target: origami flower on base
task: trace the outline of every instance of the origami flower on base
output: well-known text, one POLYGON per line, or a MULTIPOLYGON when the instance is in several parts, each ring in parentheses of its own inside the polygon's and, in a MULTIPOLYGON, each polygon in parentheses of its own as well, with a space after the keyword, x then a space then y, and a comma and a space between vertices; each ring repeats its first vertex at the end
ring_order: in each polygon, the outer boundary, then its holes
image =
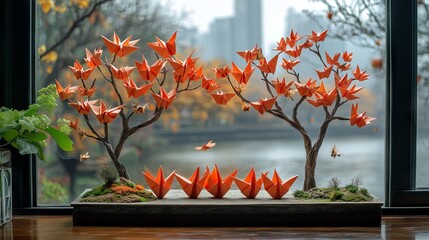
MULTIPOLYGON (((235 177, 238 171, 238 169, 237 169, 227 176, 226 178, 222 179, 222 178, 217 167, 217 165, 215 165, 213 172, 208 176, 206 181, 204 185, 205 189, 216 198, 221 198, 228 192, 235 177)), ((208 167, 206 170, 209 171, 208 167)))
POLYGON ((148 169, 143 174, 147 182, 151 189, 158 198, 158 199, 162 199, 170 189, 173 181, 174 179, 175 170, 168 176, 164 179, 164 175, 161 165, 155 178, 148 169))
POLYGON ((188 179, 176 173, 175 174, 177 181, 178 181, 182 188, 189 197, 190 198, 198 198, 199 195, 204 186, 204 184, 206 180, 209 175, 209 172, 208 168, 200 179, 199 174, 200 170, 199 166, 194 172, 190 178, 188 179))
POLYGON ((246 196, 247 198, 254 199, 259 192, 262 186, 262 178, 256 179, 256 176, 255 171, 253 166, 244 180, 235 177, 234 180, 235 183, 238 187, 242 193, 242 194, 246 196))
POLYGON ((279 199, 283 197, 289 190, 292 185, 298 177, 297 175, 294 176, 283 182, 277 173, 275 169, 274 172, 272 180, 269 179, 266 175, 267 174, 262 174, 262 178, 264 185, 265 190, 268 192, 273 199, 279 199))

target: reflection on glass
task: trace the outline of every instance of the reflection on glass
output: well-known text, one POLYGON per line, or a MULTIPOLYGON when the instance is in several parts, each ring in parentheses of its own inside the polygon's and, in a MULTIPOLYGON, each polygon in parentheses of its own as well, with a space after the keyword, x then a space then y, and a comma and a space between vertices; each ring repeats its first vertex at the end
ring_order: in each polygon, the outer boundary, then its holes
MULTIPOLYGON (((318 2, 269 0, 203 1, 125 1, 116 0, 107 2, 95 7, 94 12, 73 29, 73 24, 94 7, 93 1, 56 1, 55 6, 39 4, 37 11, 37 43, 40 58, 36 59, 37 69, 37 85, 42 86, 51 83, 56 79, 75 85, 73 75, 68 69, 75 59, 81 60, 85 55, 84 48, 92 50, 101 47, 100 34, 111 38, 114 30, 121 36, 133 35, 141 40, 138 44, 147 59, 156 60, 155 56, 150 56, 144 43, 154 41, 154 35, 166 40, 174 31, 178 30, 177 44, 180 52, 188 52, 195 48, 195 55, 200 57, 199 63, 207 70, 206 74, 213 77, 212 67, 230 64, 234 60, 241 68, 244 61, 234 52, 249 49, 258 43, 268 60, 276 53, 272 50, 281 37, 289 36, 291 28, 303 35, 328 28, 330 37, 338 30, 335 18, 340 16, 323 9, 328 7, 318 2), (184 9, 179 12, 172 9, 184 9)), ((141 173, 146 167, 154 171, 162 164, 167 174, 175 169, 184 176, 190 176, 197 166, 203 167, 217 164, 222 174, 236 168, 240 169, 238 177, 243 178, 253 165, 258 173, 276 169, 282 177, 300 175, 293 188, 298 190, 303 184, 305 153, 301 136, 279 119, 259 115, 256 111, 242 112, 239 100, 233 100, 225 107, 218 107, 207 93, 199 92, 190 97, 177 98, 176 106, 169 109, 156 124, 132 137, 124 149, 121 157, 134 181, 146 184, 141 173), (214 148, 204 153, 193 148, 213 139, 217 144, 214 148)), ((320 150, 315 179, 320 187, 327 185, 330 178, 337 177, 346 185, 354 176, 362 176, 366 189, 379 198, 383 199, 384 183, 383 170, 384 148, 384 74, 381 64, 374 66, 374 61, 380 54, 377 50, 381 43, 374 42, 372 47, 357 46, 356 42, 329 37, 322 50, 332 54, 346 51, 353 52, 353 69, 357 65, 371 73, 371 79, 362 83, 366 90, 359 93, 362 100, 359 107, 378 119, 373 124, 361 129, 350 127, 348 121, 334 123, 330 127, 325 141, 320 150), (336 158, 331 158, 331 148, 335 145, 343 155, 336 158)), ((38 204, 67 204, 85 189, 102 182, 94 176, 100 161, 110 161, 102 145, 88 138, 81 140, 78 134, 74 133, 75 149, 74 153, 63 153, 50 144, 47 161, 39 164, 38 204), (79 161, 79 155, 88 151, 92 157, 86 161, 79 161)), ((317 134, 319 117, 305 101, 299 116, 313 137, 317 134)), ((304 55, 303 62, 297 69, 304 78, 315 76, 312 59, 304 55)), ((77 115, 65 102, 56 115, 71 119, 77 119, 77 115)), ((259 97, 258 75, 254 75, 248 90, 259 97)), ((99 91, 105 91, 101 80, 96 84, 99 91)), ((346 117, 350 114, 350 104, 342 112, 346 117)), ((385 38, 371 36, 376 40, 385 38)), ((175 182, 173 188, 180 188, 175 182)), ((286 102, 285 109, 291 104, 286 102)), ((103 77, 94 75, 98 79, 103 77)))
POLYGON ((429 161, 428 157, 429 151, 429 129, 428 125, 429 119, 429 112, 428 108, 429 104, 429 1, 418 1, 417 7, 418 9, 418 47, 417 52, 418 56, 417 65, 418 63, 417 90, 417 145, 416 176, 416 188, 429 187, 429 176, 427 173, 429 169, 429 161))

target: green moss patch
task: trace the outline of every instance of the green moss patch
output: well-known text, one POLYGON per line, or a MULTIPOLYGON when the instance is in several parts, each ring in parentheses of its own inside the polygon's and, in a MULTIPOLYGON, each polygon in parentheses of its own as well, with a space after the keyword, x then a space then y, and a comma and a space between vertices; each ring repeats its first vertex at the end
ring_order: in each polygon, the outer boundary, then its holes
POLYGON ((344 187, 315 188, 311 189, 307 191, 297 190, 294 193, 294 197, 306 200, 334 201, 353 202, 359 202, 372 201, 373 197, 368 193, 367 189, 352 185, 348 185, 344 187))
POLYGON ((120 179, 110 185, 106 184, 101 185, 94 188, 84 194, 80 202, 95 202, 118 203, 129 203, 142 202, 153 201, 157 199, 157 198, 152 192, 145 189, 140 185, 135 184, 128 180, 124 179, 120 179))

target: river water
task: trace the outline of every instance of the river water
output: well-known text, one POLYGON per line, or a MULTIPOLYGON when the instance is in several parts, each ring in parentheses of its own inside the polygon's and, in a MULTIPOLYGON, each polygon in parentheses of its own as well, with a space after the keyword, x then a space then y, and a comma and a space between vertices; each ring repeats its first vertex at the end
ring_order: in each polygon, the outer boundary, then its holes
MULTIPOLYGON (((129 170, 131 175, 135 179, 142 178, 141 171, 146 168, 156 173, 158 167, 162 165, 166 174, 170 174, 174 169, 183 176, 189 177, 198 166, 204 169, 207 165, 211 170, 216 163, 223 177, 238 168, 238 177, 244 178, 252 166, 258 173, 268 171, 271 176, 275 168, 283 180, 294 175, 300 176, 291 189, 302 189, 304 175, 305 153, 301 139, 295 139, 279 140, 269 140, 221 141, 213 148, 205 152, 193 150, 197 144, 184 142, 170 145, 168 149, 164 148, 145 154, 144 161, 140 161, 129 170)), ((356 176, 361 176, 363 180, 363 187, 367 188, 373 195, 380 199, 384 199, 384 139, 379 137, 353 136, 355 137, 336 137, 332 139, 326 139, 319 153, 316 172, 316 181, 318 186, 327 186, 332 176, 340 179, 343 185, 350 183, 351 179, 356 176), (329 155, 334 144, 343 155, 334 159, 329 155)), ((176 181, 172 188, 180 188, 176 181)))

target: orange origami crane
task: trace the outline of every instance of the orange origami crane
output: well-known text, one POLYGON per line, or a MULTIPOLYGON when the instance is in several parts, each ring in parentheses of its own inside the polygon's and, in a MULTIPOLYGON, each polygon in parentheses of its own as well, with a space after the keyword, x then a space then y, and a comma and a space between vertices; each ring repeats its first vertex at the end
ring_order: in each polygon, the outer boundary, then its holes
POLYGON ((281 52, 282 52, 286 51, 287 45, 285 38, 282 37, 278 43, 277 41, 277 47, 274 49, 272 50, 277 50, 281 52))
POLYGON ((254 199, 259 192, 262 186, 262 178, 256 179, 256 176, 255 171, 253 166, 252 168, 247 175, 244 180, 234 177, 234 181, 238 188, 239 188, 243 195, 250 199, 254 199))
POLYGON ((322 83, 314 94, 314 95, 316 98, 316 100, 312 100, 308 99, 307 101, 312 105, 315 107, 324 106, 331 106, 335 100, 337 96, 338 93, 336 88, 335 88, 328 92, 327 93, 322 80, 322 83))
POLYGON ((157 104, 157 107, 159 108, 163 107, 166 111, 167 110, 169 106, 173 101, 176 95, 176 91, 177 90, 173 89, 167 93, 161 86, 160 89, 160 93, 158 94, 152 93, 152 95, 157 104))
POLYGON ((80 61, 75 60, 73 68, 72 66, 69 66, 69 67, 72 71, 74 75, 77 80, 81 79, 83 80, 87 80, 94 69, 95 68, 91 68, 84 70, 82 66, 79 62, 80 61))
POLYGON ((204 186, 204 184, 206 180, 209 175, 209 172, 207 168, 206 170, 202 177, 200 179, 199 174, 200 168, 198 167, 194 172, 190 178, 188 179, 176 173, 175 174, 177 180, 186 194, 190 197, 188 198, 194 198, 194 199, 198 198, 198 197, 204 186))
POLYGON ((84 101, 81 99, 80 101, 74 102, 69 102, 69 105, 76 109, 79 114, 83 114, 84 115, 89 114, 90 110, 91 110, 91 106, 95 104, 98 100, 86 101, 88 100, 84 101))
POLYGON ((340 55, 340 53, 336 53, 332 58, 325 50, 325 54, 326 60, 329 65, 333 65, 338 66, 340 65, 338 61, 339 61, 340 55))
POLYGON ((236 66, 236 65, 233 61, 232 64, 232 68, 231 73, 232 75, 239 84, 244 83, 246 85, 254 70, 255 69, 251 67, 251 62, 247 63, 246 67, 242 70, 236 66))
POLYGON ((78 127, 79 122, 79 118, 75 119, 77 120, 70 120, 69 125, 69 127, 75 129, 75 131, 78 127))
POLYGON ((359 81, 364 81, 368 79, 369 78, 369 74, 366 73, 366 71, 361 71, 359 67, 359 65, 358 65, 353 73, 355 79, 359 81))
POLYGON ((82 86, 81 87, 80 85, 78 90, 80 95, 83 96, 91 97, 94 93, 96 89, 94 86, 93 86, 88 89, 82 86))
MULTIPOLYGON (((215 166, 212 173, 207 177, 207 179, 204 184, 205 189, 216 198, 223 198, 223 197, 229 190, 234 179, 234 178, 239 170, 237 169, 227 176, 226 178, 222 179, 222 178, 217 167, 217 165, 215 165, 215 166)), ((208 167, 206 167, 206 171, 209 171, 208 167)))
POLYGON ((167 193, 170 189, 173 181, 174 180, 175 170, 168 176, 165 179, 162 167, 160 166, 156 176, 155 178, 152 173, 148 170, 146 170, 143 174, 149 186, 154 193, 158 198, 158 199, 162 199, 167 193))
POLYGON ((111 123, 117 116, 120 112, 123 107, 123 105, 108 109, 107 109, 105 104, 102 99, 101 101, 100 99, 100 104, 99 106, 91 105, 90 106, 96 117, 100 123, 111 123))
POLYGON ((135 68, 136 67, 131 67, 125 66, 127 67, 122 67, 118 69, 115 66, 111 65, 110 65, 112 73, 115 78, 120 80, 124 80, 124 81, 128 79, 131 73, 135 68))
POLYGON ((306 39, 306 41, 298 46, 302 47, 300 48, 310 48, 312 47, 314 43, 308 39, 306 39))
POLYGON ((191 69, 187 75, 189 80, 192 81, 198 81, 198 80, 203 78, 204 76, 203 71, 203 67, 198 68, 197 70, 195 66, 193 66, 195 67, 191 69))
POLYGON ((302 47, 298 46, 295 46, 295 48, 286 49, 284 52, 290 56, 296 58, 300 56, 302 52, 302 47))
POLYGON ((316 80, 312 81, 311 77, 307 82, 306 84, 302 84, 297 82, 294 82, 295 85, 297 89, 299 94, 303 97, 303 96, 310 97, 315 93, 318 88, 316 85, 316 80))
POLYGON ((231 68, 230 70, 229 66, 225 66, 222 68, 215 68, 213 69, 216 75, 216 78, 223 78, 227 77, 230 72, 231 74, 231 68))
POLYGON ((143 54, 141 63, 137 61, 135 61, 135 64, 140 75, 143 80, 148 80, 152 82, 157 76, 160 72, 163 67, 165 66, 165 62, 161 59, 157 60, 155 63, 150 66, 149 65, 143 54))
POLYGON ((215 90, 219 89, 220 87, 215 81, 214 79, 207 79, 205 75, 204 75, 202 79, 202 82, 201 87, 205 89, 209 92, 213 92, 215 90))
POLYGON ((274 172, 272 180, 271 180, 266 176, 267 175, 262 173, 262 178, 264 185, 265 190, 268 192, 273 199, 279 199, 283 197, 289 190, 292 185, 298 177, 297 175, 293 176, 284 182, 283 183, 275 169, 274 172))
POLYGON ((316 43, 319 42, 324 41, 327 35, 328 30, 325 30, 320 33, 315 33, 317 32, 312 31, 312 35, 307 35, 308 39, 316 43))
POLYGON ((281 82, 278 78, 274 81, 272 81, 272 85, 273 84, 275 89, 276 89, 277 94, 282 95, 283 95, 286 97, 291 97, 295 91, 291 89, 291 84, 292 86, 293 82, 292 80, 291 82, 286 84, 286 81, 284 77, 281 82))
POLYGON ((257 66, 262 72, 267 73, 275 73, 276 69, 276 67, 278 59, 278 55, 277 53, 267 64, 267 60, 264 58, 260 60, 259 59, 260 64, 261 65, 257 66))
POLYGON ((139 48, 135 46, 134 46, 139 40, 140 39, 131 41, 131 39, 132 35, 131 35, 122 42, 121 41, 118 35, 114 32, 113 41, 110 40, 103 36, 101 36, 108 50, 111 54, 115 54, 120 57, 123 57, 137 50, 139 48))
POLYGON ((351 62, 352 60, 353 53, 349 53, 346 51, 345 51, 342 56, 343 60, 346 62, 351 62))
POLYGON ((198 146, 193 149, 197 149, 196 150, 206 151, 212 148, 217 144, 213 142, 212 141, 211 139, 208 143, 201 145, 203 146, 198 146))
POLYGON ((356 105, 352 104, 351 112, 350 121, 351 126, 355 125, 360 128, 370 123, 374 120, 377 118, 366 116, 366 112, 364 112, 360 114, 358 114, 358 102, 356 105))
POLYGON ((247 63, 250 62, 251 62, 254 60, 260 59, 262 56, 262 49, 257 47, 259 46, 256 44, 252 50, 248 50, 240 52, 237 52, 237 54, 241 56, 247 63))
POLYGON ((56 84, 56 88, 57 92, 60 97, 60 98, 63 102, 64 100, 69 98, 78 90, 79 86, 74 86, 68 85, 67 87, 63 88, 60 83, 56 80, 55 79, 56 84))
POLYGON ((303 38, 300 36, 298 36, 298 33, 294 33, 294 32, 292 29, 290 34, 289 37, 286 38, 286 44, 290 46, 292 49, 295 46, 296 42, 300 40, 301 39, 303 38))
POLYGON ((215 93, 211 93, 211 95, 215 101, 217 105, 225 105, 236 95, 233 93, 225 93, 222 91, 218 91, 215 93))
POLYGON ((262 115, 263 115, 265 111, 271 110, 276 100, 277 96, 275 97, 270 99, 264 98, 266 99, 260 99, 259 102, 251 102, 250 105, 262 115))
POLYGON ((325 70, 319 71, 316 69, 314 69, 316 72, 320 80, 322 80, 324 78, 329 78, 333 68, 333 65, 330 66, 326 68, 325 66, 324 69, 325 70))
POLYGON ((169 58, 172 56, 176 54, 176 43, 175 43, 177 32, 174 32, 173 34, 167 42, 165 42, 157 37, 156 38, 157 41, 152 43, 148 43, 146 44, 150 47, 158 54, 162 57, 165 58, 169 58))
POLYGON ((287 60, 283 58, 282 61, 281 66, 286 70, 293 70, 294 67, 299 63, 300 63, 300 60, 287 60))
POLYGON ((128 94, 128 98, 129 97, 137 98, 147 93, 151 88, 153 84, 151 83, 144 85, 140 87, 137 87, 135 83, 132 79, 128 79, 127 81, 124 81, 124 86, 128 94))
POLYGON ((94 50, 94 53, 91 53, 86 47, 86 58, 84 58, 84 60, 89 68, 94 68, 102 64, 103 64, 103 61, 101 59, 102 52, 101 48, 94 50))
POLYGON ((356 93, 363 89, 363 87, 356 87, 356 85, 353 85, 350 89, 339 87, 340 92, 341 92, 342 97, 346 98, 348 100, 352 100, 360 98, 354 95, 356 94, 356 93))
POLYGON ((179 58, 175 57, 175 59, 171 58, 167 59, 167 60, 170 64, 174 70, 173 73, 176 82, 180 81, 181 83, 185 82, 188 78, 190 72, 195 68, 195 64, 199 58, 192 58, 193 50, 190 55, 183 61, 182 62, 179 58))

